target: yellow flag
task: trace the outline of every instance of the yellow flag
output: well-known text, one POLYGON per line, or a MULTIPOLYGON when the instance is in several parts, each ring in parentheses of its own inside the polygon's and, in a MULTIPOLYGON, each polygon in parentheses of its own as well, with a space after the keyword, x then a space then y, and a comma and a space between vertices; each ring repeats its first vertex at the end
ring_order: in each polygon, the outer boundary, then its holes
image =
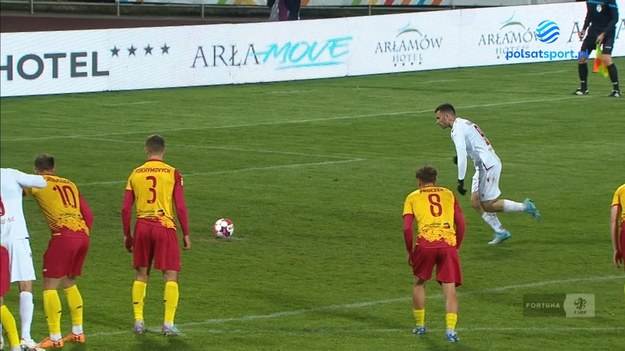
POLYGON ((595 57, 593 67, 593 73, 599 73, 605 78, 607 78, 609 74, 608 73, 607 67, 601 58, 602 55, 601 44, 597 44, 595 51, 595 57))

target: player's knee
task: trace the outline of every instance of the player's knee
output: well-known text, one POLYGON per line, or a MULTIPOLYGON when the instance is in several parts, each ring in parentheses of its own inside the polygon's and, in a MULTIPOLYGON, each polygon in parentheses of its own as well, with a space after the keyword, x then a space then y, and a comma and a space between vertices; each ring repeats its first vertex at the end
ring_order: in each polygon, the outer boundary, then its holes
POLYGON ((19 291, 22 292, 31 292, 32 294, 32 281, 20 281, 19 284, 19 291))
POLYGON ((613 60, 611 54, 605 54, 605 52, 602 56, 602 60, 605 64, 607 66, 611 66, 609 65, 613 64, 613 60))

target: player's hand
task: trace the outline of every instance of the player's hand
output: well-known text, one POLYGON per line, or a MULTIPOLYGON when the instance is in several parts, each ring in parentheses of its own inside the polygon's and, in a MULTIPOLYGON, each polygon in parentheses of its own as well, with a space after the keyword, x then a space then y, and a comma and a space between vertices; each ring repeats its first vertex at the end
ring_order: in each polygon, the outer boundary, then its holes
POLYGON ((597 36, 596 43, 598 44, 602 44, 605 36, 605 33, 601 33, 597 36))
POLYGON ((132 236, 125 236, 124 243, 125 247, 128 252, 133 252, 134 241, 132 236))
POLYGON ((613 260, 614 266, 618 268, 620 267, 620 264, 624 263, 623 255, 621 253, 616 250, 614 251, 613 260))
POLYGON ((183 235, 183 249, 185 250, 189 250, 191 249, 191 245, 190 236, 188 235, 183 235))
POLYGON ((459 179, 458 182, 457 189, 459 193, 459 194, 464 196, 467 192, 467 191, 464 187, 464 180, 459 179))
POLYGON ((579 32, 578 33, 579 40, 582 41, 585 35, 586 31, 585 29, 579 32))
POLYGON ((457 165, 458 163, 458 159, 457 155, 453 157, 453 163, 457 165))

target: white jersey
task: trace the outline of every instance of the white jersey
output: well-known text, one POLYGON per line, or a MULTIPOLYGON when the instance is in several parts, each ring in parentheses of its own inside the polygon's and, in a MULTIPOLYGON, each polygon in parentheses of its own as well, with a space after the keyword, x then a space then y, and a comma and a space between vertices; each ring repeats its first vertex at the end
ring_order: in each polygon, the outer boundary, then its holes
POLYGON ((472 159, 477 170, 482 169, 488 170, 501 163, 488 139, 479 127, 479 126, 468 120, 458 117, 454 121, 450 135, 455 146, 458 160, 458 179, 465 180, 467 163, 467 155, 472 159))
POLYGON ((46 181, 41 175, 31 175, 13 169, 1 168, 0 180, 1 186, 0 209, 1 227, 0 241, 4 247, 7 242, 30 237, 27 230, 22 204, 23 200, 23 187, 29 187, 42 188, 46 186, 46 181))

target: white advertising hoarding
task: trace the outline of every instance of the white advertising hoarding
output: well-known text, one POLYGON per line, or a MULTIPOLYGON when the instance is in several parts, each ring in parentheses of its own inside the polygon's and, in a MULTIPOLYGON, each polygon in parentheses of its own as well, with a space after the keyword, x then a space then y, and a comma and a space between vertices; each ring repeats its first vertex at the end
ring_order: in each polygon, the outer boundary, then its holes
MULTIPOLYGON (((15 96, 123 90, 295 80, 490 65, 557 60, 574 60, 581 44, 577 36, 586 12, 584 3, 558 4, 444 11, 301 21, 171 27, 0 34, 0 97, 15 96)), ((625 56, 625 18, 618 21, 613 56, 625 56)), ((620 7, 625 8, 625 0, 619 0, 620 7)))

